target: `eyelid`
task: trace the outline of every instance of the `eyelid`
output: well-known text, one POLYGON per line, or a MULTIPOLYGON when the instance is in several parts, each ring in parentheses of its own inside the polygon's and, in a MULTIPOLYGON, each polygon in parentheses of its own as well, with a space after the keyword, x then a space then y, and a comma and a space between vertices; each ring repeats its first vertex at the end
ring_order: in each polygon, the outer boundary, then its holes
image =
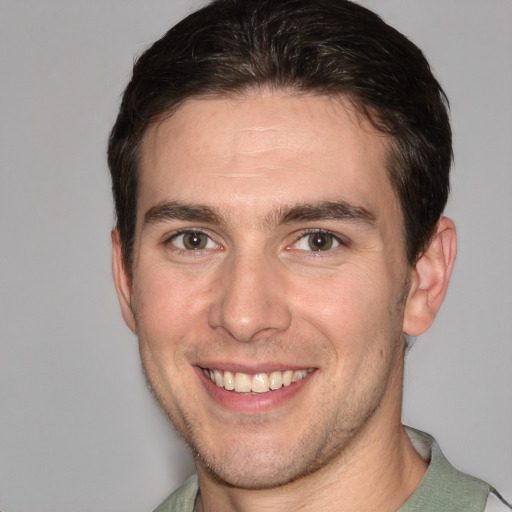
MULTIPOLYGON (((309 235, 314 234, 325 234, 330 236, 341 246, 349 246, 349 241, 345 238, 338 234, 336 234, 329 230, 320 228, 309 228, 299 231, 295 238, 293 242, 287 246, 287 249, 291 249, 303 238, 309 235)), ((304 252, 310 252, 315 255, 319 255, 322 253, 326 253, 335 250, 339 246, 337 246, 324 251, 319 251, 309 250, 311 251, 304 250, 304 252)))
POLYGON ((202 228, 186 227, 188 228, 182 228, 165 235, 163 238, 163 244, 166 246, 171 246, 171 250, 178 252, 197 255, 202 253, 205 251, 209 251, 213 249, 210 247, 206 247, 202 249, 185 249, 177 246, 173 244, 173 240, 181 236, 188 234, 195 233, 199 234, 204 235, 215 245, 215 248, 223 249, 222 245, 217 242, 209 231, 202 228))
MULTIPOLYGON (((224 249, 223 245, 219 243, 209 230, 202 228, 189 227, 185 228, 179 229, 165 235, 162 243, 167 246, 172 245, 171 250, 190 254, 200 254, 205 251, 209 251, 213 248, 206 248, 194 250, 180 248, 173 244, 173 240, 180 236, 192 233, 197 233, 207 236, 212 243, 219 249, 224 249)), ((327 229, 321 228, 307 228, 299 231, 295 234, 292 242, 286 245, 286 249, 290 249, 293 250, 295 245, 303 238, 309 235, 319 233, 329 235, 341 246, 348 246, 350 242, 346 238, 327 229)), ((326 253, 337 249, 338 245, 325 251, 303 250, 305 252, 310 252, 316 255, 323 252, 326 253)))

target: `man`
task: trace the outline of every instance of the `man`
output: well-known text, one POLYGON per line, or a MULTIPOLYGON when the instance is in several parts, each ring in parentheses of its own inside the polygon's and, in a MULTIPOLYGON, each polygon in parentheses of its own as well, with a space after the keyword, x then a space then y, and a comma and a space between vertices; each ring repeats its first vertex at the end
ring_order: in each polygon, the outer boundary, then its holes
POLYGON ((184 19, 142 55, 136 64, 108 144, 118 224, 112 235, 114 277, 125 322, 138 336, 144 369, 155 396, 193 451, 198 473, 159 507, 159 511, 337 510, 426 511, 508 510, 507 506, 488 484, 458 472, 446 461, 432 437, 402 426, 400 418, 404 359, 408 335, 416 336, 429 329, 445 296, 456 253, 455 226, 442 213, 448 197, 451 139, 445 96, 419 49, 374 14, 351 2, 340 0, 218 0, 184 19))

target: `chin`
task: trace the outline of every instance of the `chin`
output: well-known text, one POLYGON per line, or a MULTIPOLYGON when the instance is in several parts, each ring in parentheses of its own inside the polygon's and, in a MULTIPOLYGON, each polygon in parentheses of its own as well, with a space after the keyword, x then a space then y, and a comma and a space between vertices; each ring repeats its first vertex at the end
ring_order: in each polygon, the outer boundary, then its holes
POLYGON ((260 490, 271 489, 277 487, 281 487, 294 481, 305 475, 306 471, 302 467, 300 472, 296 472, 290 466, 283 470, 283 465, 278 463, 275 468, 276 461, 268 463, 264 466, 257 467, 254 463, 241 467, 237 464, 236 468, 231 464, 208 464, 200 457, 196 459, 196 463, 199 473, 202 469, 207 472, 210 478, 212 478, 221 485, 235 488, 251 490, 260 490))
POLYGON ((318 471, 329 463, 344 447, 339 446, 333 450, 326 438, 318 447, 313 442, 302 439, 292 446, 283 442, 269 446, 259 442, 248 443, 234 447, 232 442, 230 449, 213 453, 209 450, 203 451, 194 446, 196 465, 199 473, 205 472, 221 485, 250 490, 261 490, 284 486, 318 471))

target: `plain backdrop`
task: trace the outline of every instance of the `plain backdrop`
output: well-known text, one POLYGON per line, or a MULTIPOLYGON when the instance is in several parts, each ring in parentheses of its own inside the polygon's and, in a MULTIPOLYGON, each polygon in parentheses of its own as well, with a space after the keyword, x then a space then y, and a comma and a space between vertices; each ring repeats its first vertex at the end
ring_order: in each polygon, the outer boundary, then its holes
MULTIPOLYGON (((113 221, 109 176, 105 160, 106 140, 135 56, 201 2, 193 0, 0 0, 0 298, 0 509, 4 512, 113 512, 150 511, 193 470, 190 458, 150 395, 140 369, 136 339, 123 324, 111 280, 109 234, 113 221)), ((407 357, 404 421, 435 435, 449 459, 460 468, 493 483, 505 496, 512 497, 512 2, 507 0, 374 0, 362 2, 409 36, 424 50, 451 100, 455 145, 453 192, 447 213, 456 220, 459 232, 459 256, 448 297, 432 331, 418 339, 407 357)))

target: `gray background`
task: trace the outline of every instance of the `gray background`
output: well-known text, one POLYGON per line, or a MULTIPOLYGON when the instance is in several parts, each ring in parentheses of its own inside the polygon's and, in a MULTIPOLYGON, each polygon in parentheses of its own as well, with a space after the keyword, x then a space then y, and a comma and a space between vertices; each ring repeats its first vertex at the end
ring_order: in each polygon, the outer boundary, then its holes
MULTIPOLYGON (((0 509, 4 512, 122 512, 150 510, 192 470, 191 461, 148 393, 140 368, 136 341, 122 321, 111 281, 109 231, 113 222, 105 150, 107 133, 115 117, 120 94, 130 74, 133 57, 200 1, 0 0, 0 73, 1 101, 0 172, 0 509)), ((453 175, 453 192, 448 212, 458 223, 460 248, 452 286, 434 329, 418 340, 408 356, 404 421, 434 434, 449 457, 462 469, 489 480, 512 499, 512 169, 512 2, 505 0, 374 0, 365 2, 423 47, 451 100, 456 159, 453 175)))

